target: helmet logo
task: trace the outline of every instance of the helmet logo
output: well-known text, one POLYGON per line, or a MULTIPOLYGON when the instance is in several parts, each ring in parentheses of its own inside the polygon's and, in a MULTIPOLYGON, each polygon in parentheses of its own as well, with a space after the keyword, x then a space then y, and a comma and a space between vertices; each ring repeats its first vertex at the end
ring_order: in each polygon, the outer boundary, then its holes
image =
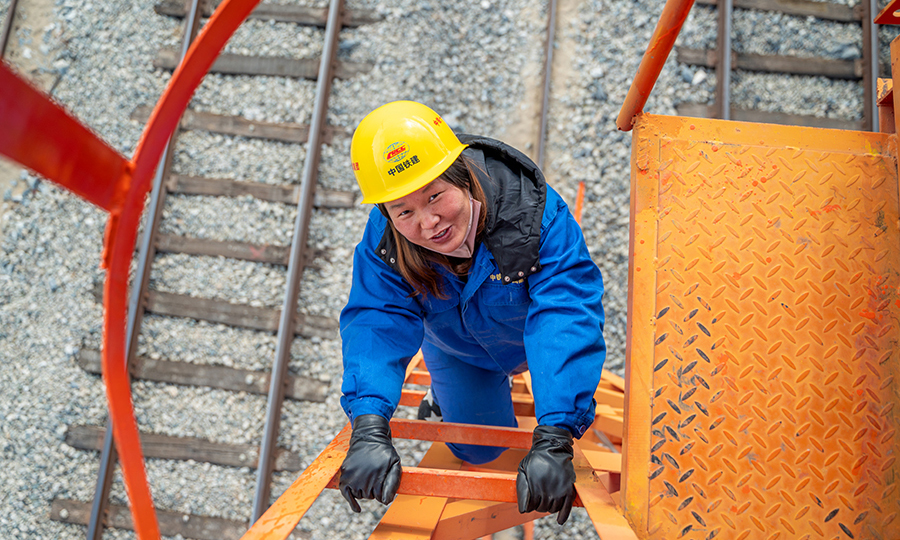
POLYGON ((403 160, 406 156, 408 152, 408 145, 404 142, 395 142, 388 146, 383 155, 385 160, 392 163, 397 163, 403 160))
POLYGON ((360 167, 359 162, 353 162, 352 165, 352 169, 355 171, 359 171, 360 169, 360 167))

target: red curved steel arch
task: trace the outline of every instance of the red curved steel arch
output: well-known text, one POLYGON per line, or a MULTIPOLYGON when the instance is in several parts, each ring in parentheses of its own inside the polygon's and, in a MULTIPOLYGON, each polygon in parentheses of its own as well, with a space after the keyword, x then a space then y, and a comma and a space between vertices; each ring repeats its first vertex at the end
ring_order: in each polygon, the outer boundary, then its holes
POLYGON ((114 433, 137 536, 143 539, 160 538, 159 528, 143 461, 125 356, 128 275, 144 201, 162 153, 198 85, 209 70, 227 41, 260 0, 225 0, 210 18, 178 67, 150 117, 132 159, 126 159, 66 111, 15 73, 8 64, 0 63, 0 115, 5 121, 5 129, 0 131, 0 153, 109 212, 101 264, 107 271, 104 292, 104 344, 102 357, 103 375, 114 433))

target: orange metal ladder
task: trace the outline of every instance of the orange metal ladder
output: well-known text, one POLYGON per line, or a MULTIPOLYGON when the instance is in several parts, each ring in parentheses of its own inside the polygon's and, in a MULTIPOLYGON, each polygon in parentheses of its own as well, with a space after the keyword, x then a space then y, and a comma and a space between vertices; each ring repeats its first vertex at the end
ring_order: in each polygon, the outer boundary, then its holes
MULTIPOLYGON (((516 467, 531 445, 532 431, 535 425, 528 373, 514 378, 512 391, 521 428, 508 428, 396 419, 390 421, 394 439, 426 440, 434 443, 417 467, 404 467, 398 495, 370 538, 412 539, 441 538, 477 538, 543 517, 543 513, 520 514, 517 509, 515 485, 516 467), (478 466, 469 465, 454 457, 444 443, 454 442, 509 447, 507 451, 493 462, 478 466)), ((618 493, 621 454, 611 451, 598 436, 590 432, 577 442, 575 454, 577 505, 585 507, 603 538, 635 538, 613 499, 618 493)), ((349 423, 295 482, 250 529, 243 539, 286 538, 324 488, 336 488, 339 468, 346 454, 350 433, 349 423)), ((607 438, 615 444, 621 442, 624 380, 606 371, 594 398, 598 401, 596 426, 601 424, 607 438)), ((406 378, 406 384, 428 385, 431 380, 422 362, 420 354, 410 362, 406 378)), ((418 406, 422 393, 404 390, 401 405, 418 406)))

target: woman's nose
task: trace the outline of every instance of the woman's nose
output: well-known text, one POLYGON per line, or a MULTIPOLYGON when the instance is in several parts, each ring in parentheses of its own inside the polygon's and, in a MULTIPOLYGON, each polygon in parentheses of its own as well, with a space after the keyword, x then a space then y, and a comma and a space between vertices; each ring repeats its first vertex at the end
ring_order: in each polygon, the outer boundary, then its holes
POLYGON ((422 229, 432 229, 440 222, 440 217, 436 213, 430 212, 425 212, 422 217, 421 223, 422 229))

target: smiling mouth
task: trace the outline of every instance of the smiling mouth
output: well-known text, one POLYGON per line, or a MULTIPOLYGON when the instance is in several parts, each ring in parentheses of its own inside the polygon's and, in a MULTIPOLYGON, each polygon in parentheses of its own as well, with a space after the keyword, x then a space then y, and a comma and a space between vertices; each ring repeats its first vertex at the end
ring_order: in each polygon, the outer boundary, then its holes
POLYGON ((439 233, 430 238, 433 241, 440 241, 446 239, 449 234, 450 227, 447 227, 439 233))

